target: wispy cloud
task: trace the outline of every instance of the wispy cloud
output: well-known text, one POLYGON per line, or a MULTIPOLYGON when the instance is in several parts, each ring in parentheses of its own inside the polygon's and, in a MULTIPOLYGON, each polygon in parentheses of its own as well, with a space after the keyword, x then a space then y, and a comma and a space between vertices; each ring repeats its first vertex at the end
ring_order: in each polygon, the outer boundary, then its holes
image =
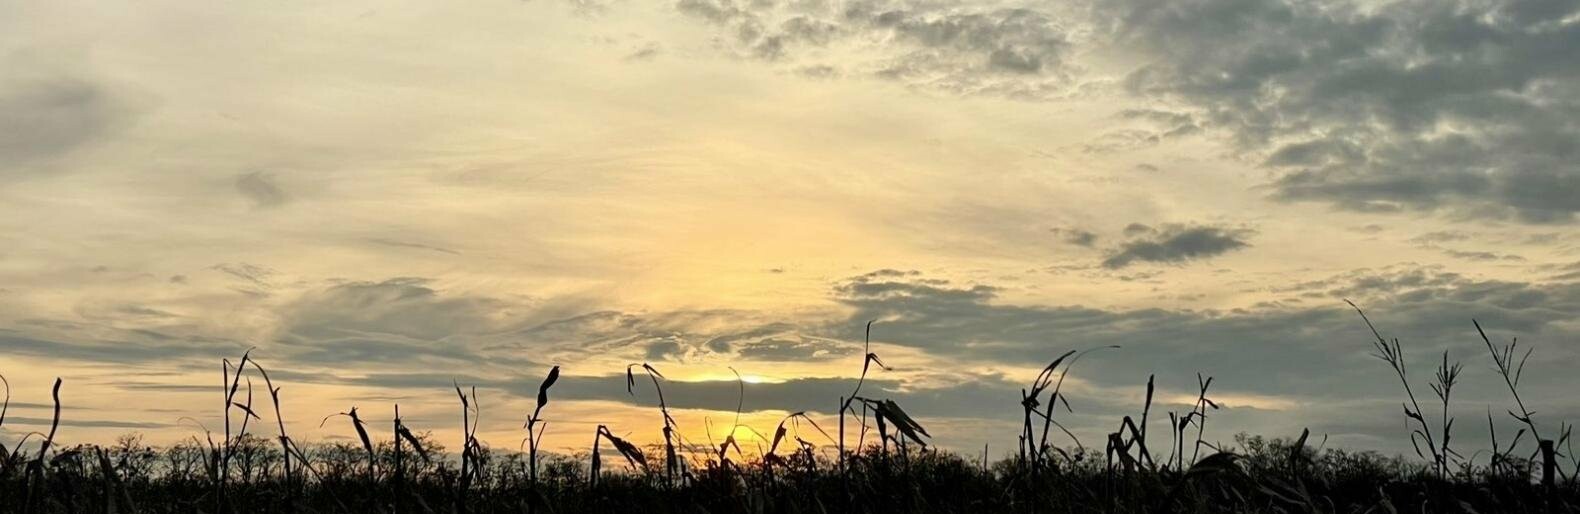
POLYGON ((373 244, 391 247, 425 250, 453 255, 461 255, 461 252, 452 249, 431 245, 398 240, 385 238, 370 238, 366 240, 373 244))

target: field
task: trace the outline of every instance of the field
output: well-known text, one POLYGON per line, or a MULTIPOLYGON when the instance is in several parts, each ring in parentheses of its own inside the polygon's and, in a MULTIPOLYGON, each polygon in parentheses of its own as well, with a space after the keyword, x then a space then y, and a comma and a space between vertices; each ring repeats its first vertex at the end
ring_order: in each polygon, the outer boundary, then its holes
MULTIPOLYGON (((1416 456, 1394 457, 1322 447, 1307 433, 1285 439, 1238 435, 1233 446, 1215 447, 1203 438, 1214 409, 1210 377, 1200 377, 1197 400, 1188 412, 1153 412, 1151 379, 1145 403, 1118 421, 1102 445, 1084 445, 1060 424, 1063 379, 1089 350, 1059 354, 1023 392, 1018 453, 998 463, 933 448, 924 424, 891 400, 863 396, 861 384, 842 399, 838 426, 820 426, 804 413, 792 413, 767 433, 771 443, 759 458, 748 458, 733 437, 700 446, 681 439, 663 396, 664 376, 651 364, 633 364, 626 369, 628 388, 648 381, 657 393, 660 442, 643 448, 600 425, 589 437, 586 454, 541 454, 538 450, 559 368, 552 369, 539 388, 536 409, 523 415, 523 451, 490 447, 476 437, 476 392, 456 387, 459 421, 467 433, 452 452, 428 434, 412 432, 400 419, 368 421, 354 409, 323 419, 357 436, 351 443, 298 443, 279 414, 283 399, 264 366, 248 355, 225 363, 224 428, 189 443, 154 449, 131 435, 111 445, 57 446, 60 380, 55 382, 56 425, 0 448, 0 512, 459 512, 1102 512, 1578 512, 1580 504, 1570 426, 1559 423, 1557 433, 1543 433, 1517 388, 1529 350, 1483 337, 1491 361, 1508 386, 1510 415, 1526 428, 1479 452, 1453 447, 1454 421, 1446 415, 1462 365, 1442 359, 1419 397, 1401 344, 1376 332, 1375 355, 1400 379, 1405 419, 1416 456), (1168 434, 1147 434, 1148 420, 1168 418, 1168 434), (254 376, 263 389, 254 395, 254 376)), ((867 348, 860 380, 883 369, 882 360, 867 348)))

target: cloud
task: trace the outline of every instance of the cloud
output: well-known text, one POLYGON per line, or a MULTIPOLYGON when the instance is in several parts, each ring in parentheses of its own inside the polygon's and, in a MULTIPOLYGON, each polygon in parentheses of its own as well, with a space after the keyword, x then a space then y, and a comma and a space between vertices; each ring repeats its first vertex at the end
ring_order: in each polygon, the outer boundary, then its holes
POLYGON ((408 278, 347 282, 309 291, 276 309, 272 316, 280 320, 274 336, 275 349, 291 362, 311 366, 342 366, 346 363, 402 369, 436 365, 519 366, 601 359, 617 361, 684 361, 699 359, 763 362, 813 362, 848 356, 854 351, 848 343, 815 336, 800 319, 747 310, 681 310, 641 313, 600 310, 576 301, 555 300, 527 301, 447 291, 425 278, 408 278))
POLYGON ((244 263, 223 263, 215 265, 211 269, 218 271, 230 276, 241 279, 258 288, 267 289, 271 287, 269 280, 277 272, 269 268, 243 262, 244 263))
MULTIPOLYGON (((908 363, 875 376, 868 386, 928 418, 999 420, 1012 415, 1019 384, 1006 376, 978 370, 1034 366, 1070 349, 1123 346, 1083 359, 1074 374, 1084 384, 1075 401, 1083 425, 1110 422, 1105 416, 1138 408, 1137 400, 1118 392, 1138 390, 1150 374, 1166 389, 1186 390, 1198 372, 1217 377, 1216 391, 1246 407, 1224 415, 1224 426, 1259 429, 1298 419, 1320 432, 1344 433, 1376 443, 1392 432, 1387 419, 1322 417, 1345 409, 1393 413, 1392 385, 1380 365, 1367 356, 1369 333, 1341 299, 1351 298, 1365 306, 1386 335, 1402 337, 1413 356, 1445 352, 1471 363, 1485 354, 1468 321, 1476 318, 1499 340, 1516 335, 1537 345, 1540 358, 1526 373, 1530 396, 1553 412, 1566 412, 1565 368, 1580 364, 1580 354, 1560 343, 1580 337, 1571 317, 1580 307, 1580 283, 1528 283, 1479 279, 1437 268, 1403 265, 1354 271, 1258 292, 1274 300, 1253 309, 1204 310, 1016 304, 1007 285, 939 279, 917 271, 882 269, 836 281, 828 294, 839 308, 790 314, 740 310, 613 311, 575 302, 516 301, 447 289, 428 279, 408 278, 347 282, 311 288, 267 310, 276 328, 252 343, 143 331, 115 330, 85 322, 37 320, 0 333, 0 344, 16 355, 95 363, 183 365, 235 355, 255 343, 279 380, 389 388, 445 389, 454 380, 505 391, 529 400, 540 376, 522 376, 523 370, 542 370, 552 363, 567 366, 556 398, 616 401, 647 407, 650 397, 625 395, 621 377, 607 375, 609 362, 696 360, 688 364, 733 363, 745 373, 780 363, 841 362, 857 369, 865 321, 876 320, 873 335, 887 361, 908 363), (1289 410, 1281 416, 1260 413, 1257 407, 1289 410)), ((849 392, 850 377, 814 377, 747 386, 747 410, 829 410, 829 399, 849 392)), ((732 410, 738 393, 734 381, 676 381, 666 384, 676 407, 732 410)), ((123 388, 182 392, 200 385, 136 383, 123 388)), ((1178 228, 1166 227, 1146 232, 1149 240, 1178 228)), ((1502 401, 1478 396, 1472 384, 1467 401, 1502 401)), ((1470 374, 1466 384, 1493 377, 1470 374)))
POLYGON ((1464 251, 1460 250, 1446 249, 1444 254, 1455 258, 1476 261, 1524 261, 1526 258, 1516 255, 1482 251, 1464 251))
POLYGON ((642 314, 614 312, 602 312, 551 320, 511 334, 506 338, 545 342, 570 340, 579 342, 577 350, 607 356, 624 353, 633 359, 644 358, 650 361, 685 361, 692 358, 703 358, 721 362, 732 361, 800 363, 825 361, 850 356, 858 349, 848 342, 820 337, 810 332, 817 324, 807 324, 804 319, 780 317, 771 314, 749 311, 716 310, 712 311, 678 311, 642 314))
POLYGON ((1411 238, 1407 241, 1420 247, 1439 250, 1446 256, 1462 260, 1488 262, 1499 261, 1525 261, 1524 257, 1517 255, 1478 250, 1463 250, 1443 247, 1441 243, 1458 243, 1470 241, 1474 239, 1485 239, 1484 235, 1472 232, 1455 230, 1445 230, 1425 233, 1411 238))
MULTIPOLYGON (((1580 337, 1580 329, 1570 322, 1572 310, 1580 307, 1580 284, 1537 284, 1474 279, 1417 266, 1402 266, 1396 269, 1359 270, 1317 281, 1284 294, 1308 300, 1309 307, 1275 307, 1229 310, 1107 309, 1069 305, 1040 306, 1003 303, 994 286, 925 282, 919 277, 865 275, 849 279, 837 289, 841 302, 853 309, 848 317, 829 326, 827 336, 859 341, 863 320, 881 320, 874 328, 874 340, 915 348, 943 359, 971 359, 1023 364, 1044 361, 1066 350, 1120 345, 1113 357, 1082 361, 1089 371, 1077 373, 1098 384, 1115 386, 1143 381, 1145 374, 1154 373, 1165 383, 1188 383, 1196 372, 1217 376, 1222 387, 1268 395, 1292 395, 1311 398, 1371 398, 1391 387, 1370 365, 1368 331, 1341 301, 1349 297, 1365 306, 1386 335, 1400 337, 1415 355, 1431 355, 1450 349, 1457 358, 1478 359, 1485 351, 1470 324, 1472 318, 1495 328, 1494 337, 1519 336, 1522 341, 1539 341, 1545 358, 1538 376, 1567 376, 1563 367, 1580 363, 1580 354, 1560 343, 1580 337)), ((1547 380, 1540 387, 1549 395, 1560 381, 1547 380)))
POLYGON ((604 14, 609 11, 612 0, 565 0, 565 3, 578 15, 586 17, 596 17, 604 14))
POLYGON ((1075 228, 1056 228, 1051 230, 1055 234, 1059 236, 1064 242, 1072 245, 1089 248, 1094 246, 1099 237, 1097 234, 1083 229, 1075 228))
POLYGON ((662 47, 654 42, 647 42, 624 57, 625 61, 650 61, 658 57, 663 51, 662 47))
MULTIPOLYGON (((59 420, 58 425, 66 427, 95 428, 144 429, 162 429, 174 427, 170 423, 145 422, 135 422, 108 420, 74 419, 67 417, 59 420)), ((56 422, 51 418, 42 418, 14 416, 5 418, 7 422, 21 425, 41 427, 49 427, 56 422)))
POLYGON ((823 64, 815 64, 800 67, 795 70, 797 74, 803 77, 811 79, 835 79, 840 78, 843 74, 840 69, 831 65, 823 64))
POLYGON ((241 343, 203 338, 178 338, 145 331, 115 331, 112 338, 93 337, 96 327, 74 324, 27 323, 24 319, 24 329, 6 330, 0 328, 0 343, 12 354, 73 361, 113 364, 165 364, 188 359, 217 359, 245 349, 241 343), (52 337, 36 335, 37 330, 48 327, 43 332, 61 333, 72 337, 52 337))
POLYGON ((984 95, 1037 99, 1067 95, 1074 84, 1066 60, 1071 49, 1069 24, 1055 14, 1032 8, 966 4, 850 2, 775 3, 726 0, 682 0, 675 5, 680 13, 716 26, 722 31, 717 41, 722 49, 740 57, 789 64, 804 75, 823 79, 846 74, 829 65, 804 61, 807 55, 819 55, 834 47, 855 52, 861 76, 897 81, 919 89, 959 95, 984 95))
POLYGON ((1177 112, 1150 108, 1148 109, 1125 109, 1118 112, 1117 119, 1132 122, 1130 128, 1110 130, 1099 135, 1082 146, 1085 153, 1104 154, 1135 150, 1156 145, 1168 140, 1200 133, 1204 129, 1191 113, 1177 112), (1140 123, 1139 128, 1134 125, 1140 123))
POLYGON ((1173 137, 1206 132, 1224 136, 1234 150, 1276 173, 1269 184, 1274 200, 1325 203, 1339 209, 1377 213, 1412 211, 1443 213, 1458 218, 1511 219, 1527 223, 1561 223, 1573 220, 1580 207, 1580 128, 1569 121, 1580 115, 1580 72, 1571 50, 1580 44, 1580 24, 1572 23, 1579 6, 1565 0, 1407 0, 1374 6, 1337 1, 1194 0, 1163 3, 1144 0, 1096 0, 1077 8, 958 2, 760 2, 725 0, 683 0, 675 5, 681 13, 719 28, 718 47, 741 57, 780 63, 821 78, 836 74, 893 80, 924 91, 1041 100, 1067 98, 1094 84, 1116 82, 1147 107, 1119 110, 1119 118, 1151 125, 1106 130, 1084 147, 1090 153, 1108 153, 1144 148, 1173 137), (846 66, 808 60, 832 53, 853 55, 846 66), (1092 66, 1085 59, 1126 55, 1125 61, 1092 66), (1092 71, 1096 68, 1129 69, 1116 78, 1092 71))
POLYGON ((238 192, 253 203, 254 207, 259 208, 276 207, 285 203, 289 200, 289 196, 275 183, 272 176, 261 172, 255 171, 242 174, 236 179, 235 185, 238 192))
POLYGON ((854 346, 835 341, 808 337, 797 337, 793 339, 770 338, 741 344, 735 354, 741 359, 752 361, 783 362, 819 362, 848 357, 859 353, 854 346))
POLYGON ((130 123, 138 110, 103 84, 78 74, 55 70, 52 66, 38 65, 29 54, 19 54, 0 59, 0 65, 9 69, 4 78, 0 78, 0 173, 19 173, 49 163, 83 147, 101 141, 130 123))
POLYGON ((1400 1, 1372 7, 1336 2, 1205 0, 1162 3, 1138 0, 1098 2, 1097 23, 1107 20, 1112 44, 1151 56, 1150 62, 1126 77, 1127 88, 1138 96, 1175 101, 1199 112, 1210 126, 1222 129, 1239 151, 1264 155, 1264 165, 1281 173, 1272 183, 1275 198, 1290 201, 1313 201, 1362 212, 1426 211, 1481 218, 1508 218, 1530 223, 1568 222, 1580 208, 1580 128, 1569 121, 1580 115, 1580 71, 1572 52, 1580 40, 1580 25, 1570 22, 1580 5, 1565 1, 1400 1))
MULTIPOLYGON (((1137 262, 1166 263, 1179 263, 1213 257, 1250 246, 1244 241, 1250 234, 1248 230, 1201 226, 1170 225, 1151 235, 1129 241, 1114 249, 1102 263, 1104 267, 1112 269, 1122 268, 1137 262)), ((1133 230, 1127 228, 1127 233, 1143 233, 1147 231, 1140 228, 1133 230)))
POLYGON ((1154 233, 1155 229, 1147 225, 1136 222, 1133 222, 1124 227, 1123 234, 1128 237, 1133 237, 1143 234, 1154 233))
POLYGON ((1082 146, 1082 152, 1096 154, 1106 154, 1131 151, 1156 145, 1162 141, 1162 135, 1151 131, 1138 129, 1123 129, 1104 132, 1082 146))
POLYGON ((438 363, 449 365, 483 363, 502 364, 531 362, 507 355, 483 354, 481 348, 488 335, 503 332, 524 321, 525 316, 515 310, 518 306, 505 301, 488 297, 444 293, 432 286, 428 279, 400 277, 377 281, 357 281, 340 284, 306 294, 280 309, 277 342, 293 361, 326 366, 338 366, 353 362, 363 365, 424 365, 438 363))
POLYGON ((425 250, 453 255, 462 255, 459 251, 443 247, 386 238, 368 238, 366 241, 373 244, 391 247, 425 250))
POLYGON ((1439 243, 1465 241, 1472 238, 1472 234, 1467 232, 1459 231, 1435 231, 1419 235, 1410 239, 1409 241, 1418 245, 1425 247, 1432 247, 1439 243))

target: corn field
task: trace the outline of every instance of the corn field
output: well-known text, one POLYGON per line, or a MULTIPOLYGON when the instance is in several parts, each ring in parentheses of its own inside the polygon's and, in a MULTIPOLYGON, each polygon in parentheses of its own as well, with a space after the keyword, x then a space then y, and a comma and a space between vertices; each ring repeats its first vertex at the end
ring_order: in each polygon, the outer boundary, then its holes
MULTIPOLYGON (((521 417, 522 446, 506 450, 490 446, 476 436, 484 412, 473 389, 454 387, 461 438, 447 442, 406 425, 396 404, 393 419, 367 419, 355 407, 323 417, 320 426, 342 429, 350 441, 308 443, 293 438, 282 412, 290 407, 263 365, 249 353, 223 363, 223 426, 186 443, 154 448, 133 434, 106 445, 59 445, 61 379, 53 383, 54 418, 49 430, 0 442, 0 513, 253 513, 738 512, 743 513, 870 512, 1232 512, 1271 513, 1580 512, 1580 486, 1569 424, 1560 422, 1556 433, 1542 432, 1518 386, 1530 348, 1498 343, 1475 323, 1493 366, 1507 388, 1510 416, 1524 427, 1483 449, 1456 448, 1450 407, 1463 365, 1441 356, 1422 390, 1400 341, 1385 337, 1357 307, 1358 317, 1374 334, 1373 353, 1400 383, 1405 430, 1416 455, 1396 457, 1324 447, 1307 432, 1272 438, 1236 434, 1233 446, 1207 443, 1208 423, 1220 406, 1212 398, 1212 377, 1198 376, 1196 401, 1182 412, 1154 412, 1152 377, 1134 414, 1117 419, 1102 444, 1083 444, 1063 423, 1070 411, 1063 384, 1083 356, 1109 348, 1060 351, 1019 394, 1021 424, 1015 453, 997 462, 935 448, 924 423, 891 399, 864 394, 866 379, 887 369, 867 344, 855 389, 828 404, 838 406, 837 426, 821 426, 806 412, 791 413, 764 435, 770 444, 750 459, 732 434, 703 446, 685 440, 663 394, 664 375, 650 362, 626 366, 627 392, 649 384, 657 395, 652 427, 620 427, 651 431, 658 443, 644 446, 618 436, 615 428, 597 425, 584 452, 565 454, 539 451, 554 408, 551 396, 561 368, 547 370, 530 413, 488 413, 521 417), (1149 433, 1147 427, 1166 417, 1169 434, 1149 433)), ((11 403, 8 385, 0 425, 11 403)))

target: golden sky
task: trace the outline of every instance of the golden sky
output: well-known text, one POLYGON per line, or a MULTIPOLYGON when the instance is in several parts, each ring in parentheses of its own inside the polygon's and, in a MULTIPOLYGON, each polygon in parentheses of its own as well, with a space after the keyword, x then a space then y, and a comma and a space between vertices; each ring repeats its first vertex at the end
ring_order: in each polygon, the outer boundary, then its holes
POLYGON ((683 432, 692 440, 723 439, 739 399, 731 367, 747 379, 744 421, 767 435, 786 412, 808 410, 824 422, 861 369, 862 325, 874 319, 874 349, 892 369, 875 373, 869 394, 896 398, 951 449, 1013 448, 1020 388, 1064 350, 1123 345, 1087 357, 1071 376, 1072 428, 1092 441, 1138 411, 1148 375, 1158 376, 1160 409, 1186 411, 1199 373, 1216 377, 1213 394, 1225 406, 1208 439, 1228 441, 1236 431, 1290 436, 1307 427, 1339 446, 1407 450, 1386 365, 1369 357, 1368 331, 1342 300, 1356 300, 1423 365, 1444 351, 1470 365, 1457 415, 1472 419, 1507 402, 1469 320, 1539 348, 1523 387, 1548 424, 1580 414, 1565 372, 1580 360, 1580 234, 1572 225, 1579 207, 1580 15, 1566 2, 1091 0, 1061 3, 880 0, 547 0, 463 2, 0 2, 0 369, 14 389, 7 439, 47 425, 50 381, 65 377, 66 441, 101 441, 132 430, 164 443, 196 434, 184 417, 216 425, 220 362, 247 349, 279 376, 287 418, 302 439, 345 437, 348 431, 315 421, 357 405, 365 418, 386 419, 397 401, 411 426, 455 439, 454 383, 478 386, 489 444, 513 449, 540 379, 555 364, 567 375, 548 410, 550 447, 572 452, 600 422, 643 442, 659 438, 651 390, 624 391, 624 366, 648 361, 667 375, 683 432))

